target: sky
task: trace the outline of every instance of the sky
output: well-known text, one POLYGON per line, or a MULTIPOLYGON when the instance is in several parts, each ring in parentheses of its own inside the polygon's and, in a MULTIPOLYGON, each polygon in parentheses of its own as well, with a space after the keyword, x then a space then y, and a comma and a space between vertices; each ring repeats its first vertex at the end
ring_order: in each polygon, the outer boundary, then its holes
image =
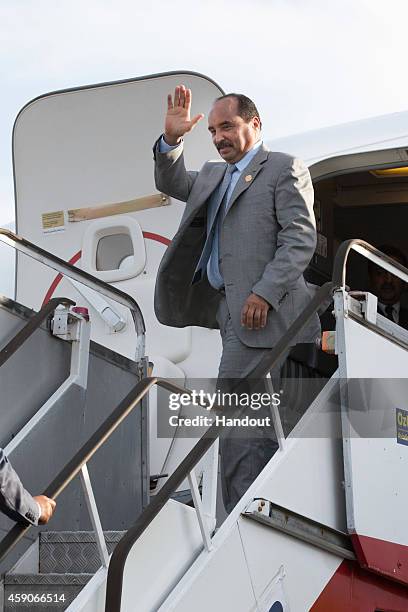
POLYGON ((48 91, 181 69, 200 72, 214 79, 225 90, 245 93, 255 100, 263 120, 264 132, 268 139, 344 122, 408 109, 408 80, 406 76, 406 25, 408 21, 408 0, 231 0, 186 1, 182 0, 141 2, 129 0, 0 0, 0 76, 1 80, 0 115, 0 227, 14 220, 14 207, 11 144, 13 122, 20 108, 31 99, 48 91))

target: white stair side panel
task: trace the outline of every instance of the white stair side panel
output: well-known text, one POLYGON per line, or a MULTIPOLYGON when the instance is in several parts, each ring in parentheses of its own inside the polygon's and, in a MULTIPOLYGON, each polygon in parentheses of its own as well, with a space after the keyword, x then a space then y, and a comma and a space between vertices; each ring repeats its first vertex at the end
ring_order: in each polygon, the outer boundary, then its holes
POLYGON ((347 376, 351 378, 406 378, 408 370, 408 351, 402 347, 382 336, 370 330, 363 325, 350 318, 344 318, 344 331, 346 344, 347 358, 347 376))
POLYGON ((408 490, 404 483, 404 475, 408 469, 408 447, 397 441, 396 410, 408 411, 407 389, 408 351, 350 318, 343 320, 344 354, 340 356, 344 375, 349 379, 361 379, 362 383, 348 386, 347 403, 344 407, 345 460, 348 528, 359 535, 408 547, 408 535, 406 527, 406 509, 408 505, 408 490), (364 427, 365 419, 369 425, 364 427))
POLYGON ((102 566, 85 586, 67 609, 66 612, 104 612, 105 608, 107 577, 107 570, 102 566))
MULTIPOLYGON (((121 612, 152 612, 157 610, 163 601, 192 563, 203 548, 202 539, 195 510, 177 502, 170 500, 153 521, 129 553, 124 570, 121 612)), ((102 567, 81 592, 69 608, 69 612, 103 612, 105 608, 106 572, 102 567)))
POLYGON ((205 555, 206 561, 205 566, 186 587, 176 601, 164 603, 158 612, 208 612, 209 610, 230 612, 228 611, 244 612, 257 610, 255 599, 242 546, 240 535, 236 524, 223 542, 222 546, 205 555))
POLYGON ((343 458, 341 434, 340 409, 335 391, 337 387, 337 377, 330 380, 289 437, 284 451, 277 452, 265 469, 265 476, 260 475, 253 487, 253 497, 264 498, 323 524, 341 531, 346 531, 346 513, 345 504, 343 458))
MULTIPOLYGON (((286 535, 272 528, 260 524, 241 516, 238 524, 242 540, 243 548, 257 601, 264 602, 276 576, 281 572, 282 576, 281 585, 291 612, 304 612, 310 608, 316 600, 343 560, 344 559, 301 541, 296 538, 286 535)), ((275 600, 273 596, 268 602, 267 611, 273 604, 275 600)), ((236 608, 237 612, 243 612, 246 608, 236 608)))
POLYGON ((221 545, 209 553, 203 553, 196 574, 193 567, 189 574, 189 579, 159 608, 159 612, 205 612, 209 610, 243 612, 266 612, 275 601, 277 576, 281 573, 281 589, 288 604, 288 608, 283 608, 292 612, 303 612, 309 610, 340 565, 343 559, 267 527, 258 524, 243 517, 240 518, 221 545))
POLYGON ((342 531, 346 531, 346 512, 345 507, 342 443, 340 439, 320 438, 299 438, 295 442, 291 452, 282 457, 282 461, 277 464, 270 466, 270 477, 260 484, 256 492, 256 497, 264 498, 275 503, 330 527, 342 531))
POLYGON ((124 570, 121 612, 134 612, 137 604, 137 612, 151 612, 158 609, 164 599, 186 571, 203 548, 203 544, 195 510, 177 502, 170 500, 149 526, 129 553, 124 570))

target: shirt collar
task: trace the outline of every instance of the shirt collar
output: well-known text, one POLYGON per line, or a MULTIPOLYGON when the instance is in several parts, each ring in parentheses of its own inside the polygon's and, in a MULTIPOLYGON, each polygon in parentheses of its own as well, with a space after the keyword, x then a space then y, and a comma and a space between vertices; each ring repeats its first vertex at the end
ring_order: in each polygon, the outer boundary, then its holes
POLYGON ((262 144, 262 141, 260 140, 247 152, 241 160, 235 163, 236 168, 240 172, 242 172, 245 167, 249 164, 255 155, 258 151, 262 144))

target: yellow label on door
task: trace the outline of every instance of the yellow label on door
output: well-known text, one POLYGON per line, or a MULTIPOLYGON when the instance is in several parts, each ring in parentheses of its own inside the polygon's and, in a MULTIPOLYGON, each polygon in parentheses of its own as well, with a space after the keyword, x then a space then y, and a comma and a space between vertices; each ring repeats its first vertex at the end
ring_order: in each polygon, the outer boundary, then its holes
POLYGON ((64 211, 55 211, 57 212, 43 213, 42 216, 42 227, 44 232, 61 231, 65 229, 65 222, 64 211))

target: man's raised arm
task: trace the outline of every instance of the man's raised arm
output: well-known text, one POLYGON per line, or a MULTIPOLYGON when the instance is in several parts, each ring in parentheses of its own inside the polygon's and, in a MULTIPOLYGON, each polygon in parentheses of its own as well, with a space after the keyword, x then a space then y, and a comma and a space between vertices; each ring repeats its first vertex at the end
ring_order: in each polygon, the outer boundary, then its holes
POLYGON ((155 182, 158 190, 182 201, 187 200, 197 174, 196 172, 187 172, 184 164, 182 143, 184 135, 192 131, 197 123, 203 118, 204 114, 199 114, 191 119, 190 115, 192 95, 191 90, 182 85, 175 87, 174 99, 170 93, 167 98, 167 109, 164 133, 155 144, 153 149, 155 162, 155 182))

